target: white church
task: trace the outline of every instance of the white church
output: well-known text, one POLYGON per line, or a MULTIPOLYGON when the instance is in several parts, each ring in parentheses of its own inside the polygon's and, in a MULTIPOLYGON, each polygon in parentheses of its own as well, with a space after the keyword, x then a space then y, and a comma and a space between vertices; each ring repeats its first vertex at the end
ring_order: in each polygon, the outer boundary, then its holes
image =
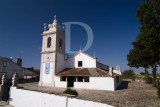
POLYGON ((44 24, 44 29, 45 29, 42 35, 43 37, 42 49, 41 56, 40 80, 39 83, 40 86, 57 87, 67 88, 68 87, 72 87, 76 89, 82 89, 103 90, 107 90, 114 91, 119 86, 122 81, 122 76, 119 65, 118 67, 117 65, 115 71, 113 68, 101 63, 101 62, 97 61, 97 57, 95 55, 91 56, 85 53, 81 50, 71 57, 67 58, 65 58, 66 53, 65 52, 65 42, 64 27, 61 31, 61 27, 58 23, 55 16, 53 23, 48 25, 49 30, 46 30, 46 24, 44 24))

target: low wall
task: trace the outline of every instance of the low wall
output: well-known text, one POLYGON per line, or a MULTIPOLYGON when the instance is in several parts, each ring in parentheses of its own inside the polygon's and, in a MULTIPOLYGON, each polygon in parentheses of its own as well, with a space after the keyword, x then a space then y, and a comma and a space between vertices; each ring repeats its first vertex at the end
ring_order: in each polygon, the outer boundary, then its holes
POLYGON ((112 107, 112 106, 105 104, 89 101, 81 100, 73 98, 69 98, 65 96, 60 96, 52 94, 44 93, 33 91, 18 89, 15 87, 11 87, 10 92, 10 99, 9 104, 15 107, 112 107))

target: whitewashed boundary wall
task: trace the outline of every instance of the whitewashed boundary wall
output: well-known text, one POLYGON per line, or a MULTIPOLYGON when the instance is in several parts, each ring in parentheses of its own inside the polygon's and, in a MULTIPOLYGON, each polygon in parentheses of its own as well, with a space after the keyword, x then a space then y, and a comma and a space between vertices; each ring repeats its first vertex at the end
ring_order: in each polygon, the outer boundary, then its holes
POLYGON ((95 102, 91 101, 87 101, 73 98, 69 98, 65 96, 60 96, 52 94, 45 93, 33 91, 18 89, 15 87, 11 87, 10 90, 10 99, 9 104, 15 107, 112 107, 112 106, 105 104, 95 102))

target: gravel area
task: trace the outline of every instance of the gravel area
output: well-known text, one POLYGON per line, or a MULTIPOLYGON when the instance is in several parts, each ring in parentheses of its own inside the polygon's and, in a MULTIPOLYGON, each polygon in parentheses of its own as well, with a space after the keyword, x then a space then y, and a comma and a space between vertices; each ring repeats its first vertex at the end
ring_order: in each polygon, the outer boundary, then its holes
MULTIPOLYGON (((113 92, 111 91, 89 90, 79 89, 75 89, 78 91, 78 96, 75 98, 80 99, 87 100, 104 103, 118 107, 160 107, 160 100, 157 95, 157 89, 149 84, 145 84, 144 82, 137 82, 129 80, 124 80, 120 88, 117 88, 119 89, 113 92)), ((18 86, 23 87, 23 89, 38 91, 48 93, 53 93, 57 95, 63 95, 63 90, 64 92, 65 88, 56 88, 44 87, 40 87, 39 88, 38 83, 28 83, 24 84, 18 84, 18 86)))

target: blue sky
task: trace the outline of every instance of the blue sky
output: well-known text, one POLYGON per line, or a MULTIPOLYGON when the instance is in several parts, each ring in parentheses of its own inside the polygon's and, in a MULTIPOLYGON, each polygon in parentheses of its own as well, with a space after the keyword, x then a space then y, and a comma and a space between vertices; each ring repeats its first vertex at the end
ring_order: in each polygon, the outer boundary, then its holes
MULTIPOLYGON (((93 43, 90 49, 85 52, 93 56, 95 51, 99 61, 108 65, 115 67, 117 64, 122 65, 123 70, 128 69, 126 56, 129 51, 132 47, 131 44, 135 39, 139 32, 139 23, 135 15, 140 3, 140 0, 100 0, 102 1, 94 0, 48 0, 0 0, 0 5, 0 56, 9 57, 13 57, 13 61, 20 57, 23 59, 23 67, 31 67, 40 68, 40 56, 42 40, 43 25, 45 21, 47 24, 51 24, 54 19, 55 13, 57 16, 58 23, 62 25, 63 22, 69 22, 73 21, 82 22, 88 24, 92 29, 94 38, 93 43)), ((73 25, 71 29, 71 40, 72 50, 79 50, 80 46, 84 47, 87 41, 87 36, 86 32, 83 28, 79 26, 73 25)), ((137 70, 138 73, 144 70, 142 69, 137 70)))

